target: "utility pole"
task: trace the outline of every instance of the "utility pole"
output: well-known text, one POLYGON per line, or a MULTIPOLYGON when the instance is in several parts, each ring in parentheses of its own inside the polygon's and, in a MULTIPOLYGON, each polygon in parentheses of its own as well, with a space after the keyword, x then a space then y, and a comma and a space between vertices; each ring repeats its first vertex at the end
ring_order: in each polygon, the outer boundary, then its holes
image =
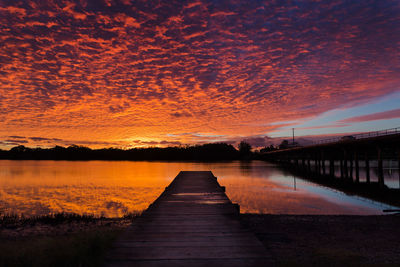
POLYGON ((293 135, 292 141, 293 146, 294 144, 294 129, 296 128, 292 128, 292 137, 293 135))

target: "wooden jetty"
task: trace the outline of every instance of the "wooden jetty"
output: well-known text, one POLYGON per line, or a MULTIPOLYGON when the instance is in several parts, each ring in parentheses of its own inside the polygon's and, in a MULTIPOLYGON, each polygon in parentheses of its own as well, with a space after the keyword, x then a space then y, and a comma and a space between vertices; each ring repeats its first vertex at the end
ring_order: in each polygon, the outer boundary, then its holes
POLYGON ((215 176, 209 171, 182 171, 178 175, 159 197, 133 224, 114 244, 106 259, 106 266, 205 266, 209 267, 214 266, 267 266, 271 261, 269 254, 262 244, 258 241, 255 235, 241 225, 238 218, 239 206, 232 203, 225 193, 225 187, 220 186, 215 176))

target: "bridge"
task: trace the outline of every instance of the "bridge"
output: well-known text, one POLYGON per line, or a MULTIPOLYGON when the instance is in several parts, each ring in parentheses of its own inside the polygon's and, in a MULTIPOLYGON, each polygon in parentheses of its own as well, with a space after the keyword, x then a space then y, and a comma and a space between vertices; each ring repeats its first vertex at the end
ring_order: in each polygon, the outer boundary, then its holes
POLYGON ((384 167, 383 162, 386 160, 395 161, 399 172, 399 188, 400 186, 400 128, 386 130, 377 132, 366 133, 355 136, 348 136, 341 138, 330 139, 312 145, 300 147, 295 147, 267 152, 262 154, 263 159, 280 163, 309 177, 317 177, 321 180, 326 179, 334 179, 353 184, 356 186, 364 183, 371 187, 387 191, 389 189, 385 186, 384 167), (377 172, 378 182, 371 181, 371 161, 377 161, 377 172), (364 181, 360 181, 360 164, 365 170, 365 177, 364 181), (340 175, 335 176, 335 166, 339 165, 340 175))
POLYGON ((334 143, 342 141, 348 139, 352 140, 359 139, 364 139, 368 138, 384 136, 391 135, 400 134, 400 127, 395 127, 397 128, 393 128, 376 131, 367 132, 345 136, 335 137, 316 141, 314 144, 319 144, 334 143))
POLYGON ((240 224, 238 216, 239 212, 239 206, 231 202, 225 193, 225 188, 220 186, 212 172, 181 172, 165 190, 160 196, 134 223, 115 243, 107 258, 107 266, 217 266, 221 267, 228 266, 268 266, 271 262, 270 255, 254 234, 240 224))

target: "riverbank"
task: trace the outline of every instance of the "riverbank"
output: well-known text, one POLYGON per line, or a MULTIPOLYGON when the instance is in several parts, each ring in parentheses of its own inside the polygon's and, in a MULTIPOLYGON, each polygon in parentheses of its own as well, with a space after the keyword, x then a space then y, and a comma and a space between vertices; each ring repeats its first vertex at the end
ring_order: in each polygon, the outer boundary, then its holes
POLYGON ((0 266, 97 266, 101 266, 104 260, 104 256, 106 252, 110 247, 114 239, 127 227, 128 227, 138 215, 131 215, 120 218, 106 218, 90 216, 84 216, 72 214, 57 214, 53 215, 30 218, 23 218, 16 216, 0 216, 0 266))
POLYGON ((400 266, 399 244, 400 230, 400 215, 364 216, 318 215, 269 215, 241 214, 241 222, 255 233, 257 237, 272 254, 278 266, 400 266))
MULTIPOLYGON (((257 237, 271 253, 277 266, 398 266, 400 262, 400 255, 398 246, 400 233, 400 216, 396 215, 374 216, 341 216, 319 215, 272 215, 240 214, 241 223, 253 231, 257 237)), ((103 262, 105 254, 116 237, 136 219, 137 215, 132 215, 121 218, 98 218, 89 216, 69 215, 63 215, 32 218, 3 217, 0 221, 0 266, 99 266, 103 262)))

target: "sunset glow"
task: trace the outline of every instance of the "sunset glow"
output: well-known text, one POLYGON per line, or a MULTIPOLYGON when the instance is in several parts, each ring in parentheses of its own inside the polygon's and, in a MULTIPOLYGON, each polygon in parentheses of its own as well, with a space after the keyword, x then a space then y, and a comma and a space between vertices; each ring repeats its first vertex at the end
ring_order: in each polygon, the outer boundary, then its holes
POLYGON ((122 147, 163 146, 224 141, 234 143, 243 139, 258 140, 260 146, 265 144, 266 137, 290 135, 290 128, 318 129, 314 131, 306 130, 304 134, 329 134, 333 132, 360 131, 400 126, 400 1, 395 1, 243 1, 138 1, 122 0, 82 1, 0 1, 0 148, 9 148, 18 144, 27 146, 82 145, 93 147, 122 147), (339 110, 343 116, 324 119, 328 114, 339 110), (358 114, 344 111, 359 107, 358 114), (379 101, 388 104, 375 105, 379 101))

